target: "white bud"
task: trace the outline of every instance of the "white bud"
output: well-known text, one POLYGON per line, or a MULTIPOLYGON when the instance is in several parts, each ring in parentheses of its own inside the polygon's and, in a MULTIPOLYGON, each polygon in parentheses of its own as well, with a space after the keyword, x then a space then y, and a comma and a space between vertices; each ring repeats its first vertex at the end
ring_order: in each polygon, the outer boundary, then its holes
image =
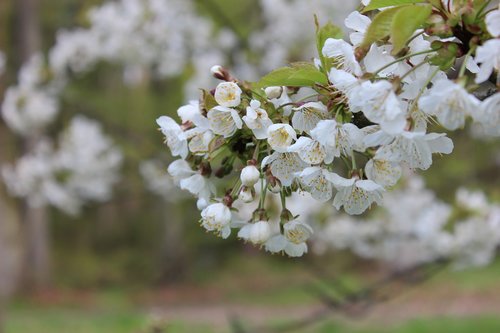
POLYGON ((243 186, 239 193, 238 198, 240 200, 243 202, 248 203, 253 201, 254 199, 254 193, 253 188, 247 186, 243 186))
POLYGON ((260 173, 256 166, 252 165, 251 165, 244 167, 241 173, 240 178, 243 185, 251 187, 257 183, 260 177, 260 173))
POLYGON ((260 244, 264 243, 270 238, 271 234, 271 229, 269 223, 266 221, 258 221, 252 225, 252 227, 250 230, 249 240, 253 243, 256 244, 260 244))
POLYGON ((208 205, 208 204, 207 200, 203 198, 199 198, 197 201, 197 206, 198 210, 202 210, 206 208, 208 205))
POLYGON ((271 86, 264 89, 266 95, 269 99, 273 99, 278 98, 280 97, 283 91, 283 88, 279 86, 271 86))
POLYGON ((213 231, 219 235, 223 238, 227 238, 230 233, 231 212, 228 207, 221 203, 215 203, 206 207, 201 213, 202 220, 201 221, 202 225, 205 229, 209 231, 213 231))
POLYGON ((215 65, 210 68, 210 72, 214 75, 222 75, 223 71, 223 67, 219 65, 215 65))

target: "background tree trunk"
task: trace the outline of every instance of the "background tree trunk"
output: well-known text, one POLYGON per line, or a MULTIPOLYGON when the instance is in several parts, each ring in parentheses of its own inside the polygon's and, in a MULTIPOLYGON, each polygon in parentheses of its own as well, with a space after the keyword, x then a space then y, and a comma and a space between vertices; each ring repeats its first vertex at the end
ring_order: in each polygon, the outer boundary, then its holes
MULTIPOLYGON (((22 254, 20 225, 18 211, 9 199, 7 199, 0 188, 0 333, 2 332, 3 314, 8 298, 16 288, 22 265, 22 254)), ((2 143, 2 137, 0 137, 0 143, 2 143)))
MULTIPOLYGON (((24 285, 27 289, 38 290, 48 287, 50 279, 50 248, 49 225, 47 208, 43 207, 39 208, 33 208, 24 203, 23 208, 23 216, 25 243, 24 279, 24 285)), ((39 51, 41 46, 41 34, 38 14, 39 12, 39 0, 15 0, 16 22, 16 37, 20 62, 19 66, 27 62, 33 54, 39 51)), ((39 139, 34 137, 24 141, 24 152, 29 151, 39 139)))
MULTIPOLYGON (((0 179, 0 333, 3 332, 4 313, 9 297, 17 287, 21 270, 22 262, 22 241, 20 227, 20 215, 14 200, 10 200, 7 195, 4 187, 0 179)), ((14 155, 15 147, 13 137, 5 126, 0 122, 0 167, 14 155)), ((0 22, 7 22, 12 12, 12 3, 3 0, 0 4, 0 22)), ((6 50, 9 31, 4 26, 0 32, 0 50, 6 50)), ((1 101, 5 88, 5 79, 8 73, 4 73, 0 78, 0 99, 1 101)))
POLYGON ((184 239, 184 227, 182 223, 182 210, 185 209, 182 205, 162 202, 164 218, 163 216, 164 226, 164 240, 162 250, 162 261, 161 266, 162 270, 162 274, 161 278, 162 282, 167 284, 177 282, 182 279, 185 272, 185 260, 186 252, 184 239))

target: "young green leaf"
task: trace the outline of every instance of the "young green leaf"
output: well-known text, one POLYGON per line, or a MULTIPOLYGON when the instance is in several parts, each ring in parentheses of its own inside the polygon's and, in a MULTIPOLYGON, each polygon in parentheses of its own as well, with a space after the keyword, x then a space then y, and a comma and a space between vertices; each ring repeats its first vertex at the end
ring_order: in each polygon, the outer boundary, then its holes
POLYGON ((341 28, 329 22, 325 25, 319 28, 319 23, 316 16, 315 21, 317 27, 316 36, 316 42, 319 58, 321 62, 322 67, 327 73, 330 66, 326 60, 322 53, 322 49, 326 40, 329 38, 342 39, 343 37, 343 32, 341 28))
POLYGON ((401 51, 405 46, 409 38, 413 35, 415 31, 423 25, 433 10, 431 5, 411 5, 409 6, 404 6, 395 14, 392 22, 391 35, 393 46, 392 54, 394 55, 401 51))
POLYGON ((202 99, 203 103, 202 106, 207 112, 213 108, 218 105, 214 97, 209 91, 203 90, 202 91, 202 99))
POLYGON ((423 0, 372 0, 369 5, 364 8, 363 11, 364 12, 370 11, 376 9, 387 7, 395 6, 399 6, 409 4, 423 3, 427 1, 423 0))
POLYGON ((395 16, 404 6, 400 6, 385 10, 377 14, 368 28, 365 34, 364 40, 360 46, 364 48, 368 48, 371 44, 380 40, 386 37, 391 33, 392 23, 395 16))
POLYGON ((258 82, 253 86, 260 88, 272 86, 293 86, 297 87, 304 86, 312 86, 316 83, 326 84, 328 82, 325 74, 320 71, 311 63, 299 62, 295 63, 292 63, 290 67, 282 67, 271 72, 266 75, 258 82))

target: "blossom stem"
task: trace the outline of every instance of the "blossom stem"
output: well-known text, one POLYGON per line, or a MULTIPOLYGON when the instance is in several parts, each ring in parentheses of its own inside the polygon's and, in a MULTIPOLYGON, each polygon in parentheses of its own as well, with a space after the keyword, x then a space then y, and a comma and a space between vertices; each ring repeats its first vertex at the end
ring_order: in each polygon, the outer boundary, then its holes
POLYGON ((410 43, 419 36, 425 33, 425 32, 423 29, 422 31, 416 34, 409 39, 406 44, 409 45, 409 43, 410 43))
POLYGON ((348 162, 348 160, 343 156, 341 156, 341 160, 343 161, 347 168, 348 169, 350 169, 351 166, 350 165, 348 162))
POLYGON ((235 196, 240 188, 241 182, 240 178, 238 178, 234 184, 231 191, 230 195, 231 197, 235 196))
POLYGON ((286 210, 286 197, 284 191, 284 189, 281 189, 280 194, 282 209, 282 211, 286 210))
POLYGON ((352 166, 352 170, 356 170, 357 168, 356 160, 355 158, 354 151, 351 151, 351 158, 352 166))
POLYGON ((417 69, 423 65, 427 63, 425 60, 423 61, 418 64, 414 66, 409 70, 402 76, 400 78, 401 81, 410 74, 417 69))
POLYGON ((413 109, 417 104, 419 99, 422 95, 426 89, 429 84, 437 74, 440 71, 439 66, 431 75, 424 84, 420 90, 418 95, 417 96, 414 100, 411 108, 409 109, 413 109))
POLYGON ((260 150, 260 146, 258 142, 257 141, 256 147, 254 151, 253 156, 252 158, 258 162, 258 159, 260 150))
POLYGON ((312 95, 306 96, 294 102, 286 103, 279 106, 276 110, 278 110, 284 107, 292 105, 296 106, 295 105, 308 99, 314 97, 322 95, 320 94, 314 94, 312 95))
POLYGON ((380 72, 389 67, 395 64, 407 59, 415 56, 430 53, 435 52, 437 51, 430 49, 432 50, 427 50, 414 53, 403 56, 383 66, 377 70, 373 73, 373 76, 377 76, 380 72))
POLYGON ((261 176, 261 191, 260 196, 259 205, 258 209, 264 209, 265 199, 267 191, 267 180, 264 184, 264 178, 265 177, 261 176))
POLYGON ((491 1, 492 0, 488 0, 487 2, 486 0, 478 11, 476 15, 475 21, 476 20, 479 18, 483 11, 484 11, 491 1))

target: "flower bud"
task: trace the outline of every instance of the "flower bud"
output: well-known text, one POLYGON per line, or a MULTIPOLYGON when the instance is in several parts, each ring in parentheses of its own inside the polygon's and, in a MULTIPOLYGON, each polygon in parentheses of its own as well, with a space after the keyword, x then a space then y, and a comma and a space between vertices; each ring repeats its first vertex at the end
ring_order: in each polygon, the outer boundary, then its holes
POLYGON ((205 209, 208 205, 208 204, 207 200, 203 198, 199 198, 197 201, 196 206, 197 204, 197 208, 198 210, 202 210, 205 209))
POLYGON ((228 237, 230 233, 231 212, 228 207, 221 203, 215 203, 210 205, 203 209, 201 213, 201 223, 204 228, 208 231, 213 231, 217 234, 224 238, 228 237))
POLYGON ((221 66, 220 65, 216 65, 211 67, 210 71, 214 77, 220 80, 229 81, 231 80, 230 76, 227 70, 221 66))
POLYGON ((253 165, 249 165, 242 169, 240 177, 241 181, 243 185, 251 187, 257 183, 260 177, 260 173, 256 166, 253 165))
POLYGON ((252 243, 256 244, 260 244, 264 243, 270 238, 271 234, 271 229, 269 223, 266 221, 259 221, 255 223, 254 223, 251 229, 250 230, 249 239, 252 243))
POLYGON ((266 95, 269 99, 273 99, 278 98, 280 97, 283 91, 283 88, 279 86, 271 86, 264 89, 266 95))
POLYGON ((238 199, 242 201, 243 202, 248 203, 253 201, 255 196, 255 189, 254 191, 253 187, 243 186, 240 191, 238 197, 238 199))

